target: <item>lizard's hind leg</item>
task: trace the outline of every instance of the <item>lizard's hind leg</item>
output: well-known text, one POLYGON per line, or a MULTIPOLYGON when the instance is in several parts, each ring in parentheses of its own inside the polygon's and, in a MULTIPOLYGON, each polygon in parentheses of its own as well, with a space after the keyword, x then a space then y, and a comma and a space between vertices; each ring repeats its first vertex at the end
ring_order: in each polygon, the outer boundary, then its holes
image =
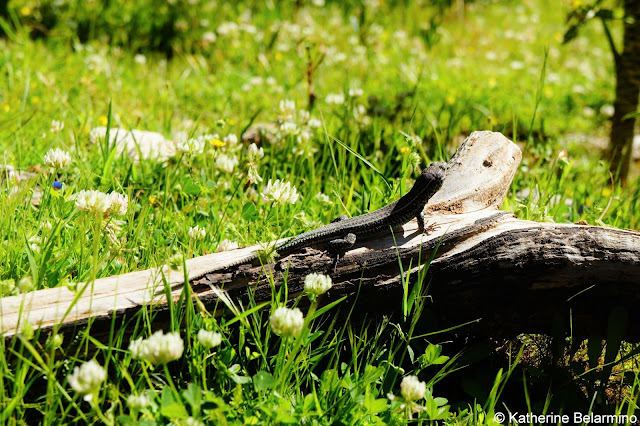
POLYGON ((356 240, 356 235, 352 233, 348 233, 344 238, 331 240, 328 244, 328 251, 332 253, 338 253, 342 252, 343 253, 354 245, 356 240))

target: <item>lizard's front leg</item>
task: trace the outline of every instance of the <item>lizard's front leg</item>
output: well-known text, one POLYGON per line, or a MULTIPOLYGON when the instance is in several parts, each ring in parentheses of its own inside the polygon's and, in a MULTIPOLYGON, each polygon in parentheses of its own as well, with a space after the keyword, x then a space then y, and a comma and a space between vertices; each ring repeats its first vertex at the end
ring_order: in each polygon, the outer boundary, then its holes
POLYGON ((352 233, 348 233, 344 238, 331 240, 328 244, 328 249, 329 253, 335 254, 334 269, 334 274, 337 266, 341 253, 342 254, 354 245, 356 240, 356 235, 352 233))
POLYGON ((425 226, 425 218, 424 213, 422 210, 416 217, 418 224, 418 228, 419 232, 429 234, 429 233, 434 231, 440 227, 436 224, 432 224, 428 226, 425 226))

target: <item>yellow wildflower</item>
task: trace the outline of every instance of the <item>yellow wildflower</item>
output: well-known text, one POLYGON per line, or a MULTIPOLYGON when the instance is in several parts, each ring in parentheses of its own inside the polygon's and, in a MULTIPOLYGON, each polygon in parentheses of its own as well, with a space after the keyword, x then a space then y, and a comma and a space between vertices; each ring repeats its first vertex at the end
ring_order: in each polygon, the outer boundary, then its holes
POLYGON ((217 138, 213 138, 210 142, 215 148, 223 147, 227 144, 225 142, 217 138))

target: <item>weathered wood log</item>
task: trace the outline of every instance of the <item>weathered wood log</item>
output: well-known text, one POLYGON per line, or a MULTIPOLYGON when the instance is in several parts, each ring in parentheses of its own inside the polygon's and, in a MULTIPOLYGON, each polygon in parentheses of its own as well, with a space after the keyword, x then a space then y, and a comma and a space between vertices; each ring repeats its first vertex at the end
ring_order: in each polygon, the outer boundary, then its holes
MULTIPOLYGON (((264 266, 245 265, 208 274, 192 283, 194 294, 208 307, 217 302, 221 286, 231 299, 246 302, 249 287, 257 302, 270 301, 272 289, 265 276, 272 275, 276 284, 281 286, 286 269, 289 298, 295 297, 302 291, 304 278, 310 271, 331 274, 334 284, 326 300, 359 293, 360 308, 376 312, 392 313, 400 309, 403 276, 417 277, 429 258, 434 256, 427 275, 431 300, 427 307, 435 320, 434 327, 444 328, 475 320, 473 326, 463 329, 469 333, 496 337, 528 332, 546 332, 559 313, 567 325, 572 321, 574 335, 586 335, 598 327, 605 326, 609 312, 618 305, 632 311, 640 300, 640 232, 582 225, 539 223, 516 219, 512 214, 499 210, 521 159, 520 149, 497 132, 474 132, 451 159, 444 184, 426 208, 429 222, 439 227, 428 235, 419 233, 415 221, 408 223, 397 233, 358 243, 337 262, 323 250, 308 248, 264 266)), ((0 330, 8 337, 18 332, 24 320, 47 329, 71 330, 84 324, 91 318, 98 321, 93 328, 113 315, 130 317, 144 305, 153 304, 157 310, 166 305, 162 280, 163 274, 175 300, 180 297, 184 283, 183 274, 165 267, 100 279, 85 285, 81 296, 65 288, 56 288, 0 299, 0 330)), ((187 270, 191 276, 232 263, 258 247, 254 246, 187 260, 187 270)), ((628 340, 640 339, 640 324, 633 322, 628 325, 628 340)))

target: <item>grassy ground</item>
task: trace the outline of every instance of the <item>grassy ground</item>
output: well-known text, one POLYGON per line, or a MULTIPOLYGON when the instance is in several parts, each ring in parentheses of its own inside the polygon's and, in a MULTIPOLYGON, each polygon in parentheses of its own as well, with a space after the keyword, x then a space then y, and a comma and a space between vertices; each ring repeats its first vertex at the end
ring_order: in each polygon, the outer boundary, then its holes
MULTIPOLYGON (((478 2, 443 10, 412 1, 400 8, 376 0, 347 6, 332 2, 322 5, 267 4, 256 6, 193 2, 158 6, 113 2, 105 9, 82 11, 76 2, 12 3, 13 19, 24 24, 0 42, 0 162, 36 176, 20 183, 10 176, 2 181, 0 201, 0 291, 3 295, 63 285, 75 288, 79 282, 161 265, 168 261, 295 234, 343 214, 356 215, 384 205, 406 191, 417 171, 431 161, 447 160, 468 132, 487 129, 500 131, 521 145, 525 155, 505 206, 522 218, 638 228, 638 184, 612 188, 601 153, 590 141, 606 136, 613 97, 612 61, 598 25, 568 46, 561 46, 565 10, 549 0, 478 2), (205 146, 187 145, 168 161, 132 160, 89 134, 97 126, 156 131, 177 142, 200 137, 205 146), (86 189, 127 195, 128 208, 104 216, 94 200, 77 207, 77 194, 86 189), (253 123, 270 123, 277 133, 251 150, 240 134, 253 123), (173 37, 164 53, 158 51, 150 24, 173 14, 173 37), (56 169, 42 159, 52 147, 68 151, 70 163, 56 169), (50 14, 59 20, 44 38, 29 38, 50 14), (295 187, 299 198, 274 193, 276 178, 295 187), (37 208, 29 200, 38 188, 43 192, 37 208)), ((218 320, 188 303, 173 308, 172 325, 185 350, 160 361, 133 349, 123 329, 115 328, 108 346, 100 346, 96 355, 89 355, 90 328, 78 335, 70 352, 52 336, 43 347, 26 328, 23 337, 6 344, 0 356, 0 403, 3 420, 13 423, 114 422, 327 423, 405 423, 409 417, 463 424, 491 423, 507 373, 497 377, 485 400, 436 398, 437 383, 462 364, 440 354, 442 347, 424 339, 411 340, 412 323, 420 317, 420 305, 407 322, 363 330, 336 324, 320 329, 311 310, 298 337, 276 337, 269 325, 269 313, 252 312, 218 320), (400 395, 400 381, 407 374, 426 382, 426 394, 415 403, 400 395), (72 370, 93 357, 101 365, 86 373, 97 382, 73 387, 72 370), (206 337, 197 338, 200 328, 221 333, 222 344, 212 347, 206 337), (101 366, 109 373, 99 382, 101 366)), ((152 310, 128 323, 134 338, 150 336, 152 310)), ((274 310, 284 295, 276 294, 272 304, 274 310)), ((92 2, 86 8, 108 4, 92 2)))

